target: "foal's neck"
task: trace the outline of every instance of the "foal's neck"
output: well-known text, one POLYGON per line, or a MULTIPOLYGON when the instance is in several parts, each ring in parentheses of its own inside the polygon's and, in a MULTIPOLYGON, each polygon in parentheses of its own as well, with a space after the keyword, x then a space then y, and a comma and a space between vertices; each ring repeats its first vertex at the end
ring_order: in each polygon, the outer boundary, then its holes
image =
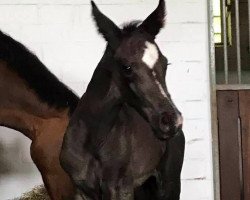
POLYGON ((121 95, 117 86, 114 80, 113 81, 113 76, 112 72, 104 68, 100 67, 96 69, 96 70, 84 96, 84 103, 83 101, 85 111, 83 112, 87 121, 87 125, 92 134, 97 134, 104 135, 108 133, 114 124, 117 118, 122 106, 122 100, 121 95))

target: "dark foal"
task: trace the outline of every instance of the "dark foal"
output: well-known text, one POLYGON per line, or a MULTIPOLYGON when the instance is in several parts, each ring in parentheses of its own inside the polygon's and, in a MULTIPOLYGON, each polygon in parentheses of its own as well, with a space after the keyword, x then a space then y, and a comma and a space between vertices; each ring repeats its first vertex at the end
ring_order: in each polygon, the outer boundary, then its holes
POLYGON ((71 180, 61 167, 59 161, 59 155, 64 134, 71 114, 74 110, 79 100, 79 98, 53 75, 47 69, 39 60, 39 59, 28 50, 21 44, 0 31, 0 121, 0 125, 14 129, 21 132, 33 141, 30 149, 32 159, 41 173, 46 188, 52 200, 60 200, 73 198, 75 192, 71 180))
POLYGON ((103 200, 161 199, 170 200, 179 200, 180 186, 180 172, 182 167, 184 148, 184 137, 181 130, 182 124, 182 116, 172 101, 165 84, 165 78, 168 61, 161 53, 154 41, 155 37, 163 26, 165 14, 165 0, 160 0, 158 7, 147 19, 140 24, 135 22, 127 25, 122 29, 118 28, 114 23, 99 11, 92 1, 92 13, 99 31, 108 42, 107 48, 103 57, 96 69, 86 91, 72 116, 64 138, 60 159, 62 166, 69 174, 77 188, 80 199, 103 200), (149 195, 145 194, 145 189, 151 190, 149 195), (170 159, 176 166, 169 165, 170 159), (171 142, 173 136, 178 138, 171 142))
MULTIPOLYGON (((32 140, 31 151, 32 158, 41 173, 44 183, 52 200, 72 199, 74 192, 72 184, 67 174, 61 168, 59 161, 59 154, 62 140, 70 115, 76 106, 79 98, 68 89, 54 76, 46 68, 38 59, 37 57, 27 50, 24 46, 0 31, 0 90, 1 94, 0 101, 0 125, 15 129, 21 132, 32 140)), ((178 135, 170 140, 168 151, 169 156, 165 159, 167 172, 165 176, 169 182, 168 184, 176 187, 170 187, 169 194, 178 196, 179 192, 180 174, 183 154, 176 155, 176 149, 184 146, 182 139, 184 135, 178 135)), ((139 191, 145 194, 141 187, 139 191)), ((144 188, 148 189, 147 184, 144 188)))

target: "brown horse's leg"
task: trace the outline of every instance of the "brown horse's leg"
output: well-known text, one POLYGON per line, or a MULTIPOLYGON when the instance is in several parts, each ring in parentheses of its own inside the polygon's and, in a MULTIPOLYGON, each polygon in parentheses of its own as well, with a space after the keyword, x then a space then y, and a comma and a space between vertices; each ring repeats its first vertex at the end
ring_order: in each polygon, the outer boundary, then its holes
POLYGON ((49 144, 43 145, 43 148, 39 148, 42 146, 37 142, 33 142, 31 148, 31 156, 35 164, 39 170, 42 176, 44 183, 49 195, 52 200, 73 200, 74 192, 73 184, 67 174, 64 172, 59 163, 59 154, 55 146, 52 147, 54 147, 53 152, 51 151, 47 151, 49 152, 45 151, 51 148, 51 144, 49 144))
POLYGON ((46 170, 46 172, 43 172, 41 171, 44 183, 50 196, 52 200, 73 200, 74 195, 73 190, 73 188, 71 182, 68 184, 70 180, 68 180, 68 177, 65 177, 65 174, 60 172, 60 170, 58 169, 59 171, 54 171, 54 172, 46 170))

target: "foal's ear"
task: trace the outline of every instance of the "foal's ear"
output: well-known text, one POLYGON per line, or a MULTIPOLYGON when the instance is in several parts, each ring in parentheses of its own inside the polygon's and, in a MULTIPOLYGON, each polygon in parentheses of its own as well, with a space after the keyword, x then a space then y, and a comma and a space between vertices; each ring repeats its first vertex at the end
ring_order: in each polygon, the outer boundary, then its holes
POLYGON ((94 1, 91 0, 92 10, 92 15, 97 27, 100 34, 102 34, 102 35, 111 47, 112 49, 116 49, 118 46, 120 42, 121 35, 121 31, 120 28, 100 11, 94 2, 94 1))
POLYGON ((165 2, 164 0, 160 0, 159 3, 158 7, 145 19, 139 27, 141 29, 145 31, 151 35, 155 38, 155 36, 159 33, 160 29, 164 27, 165 22, 166 10, 165 6, 165 2))

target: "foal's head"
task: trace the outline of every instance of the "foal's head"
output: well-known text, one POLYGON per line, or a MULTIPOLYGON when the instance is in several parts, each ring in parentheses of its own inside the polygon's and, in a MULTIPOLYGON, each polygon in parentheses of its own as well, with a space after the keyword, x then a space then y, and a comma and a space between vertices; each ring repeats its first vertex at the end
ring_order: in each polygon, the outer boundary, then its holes
POLYGON ((117 26, 99 10, 92 0, 92 11, 93 17, 97 25, 99 31, 108 43, 108 47, 112 49, 112 59, 115 61, 116 65, 110 67, 119 77, 122 93, 127 103, 132 106, 150 123, 158 138, 165 139, 175 134, 182 126, 182 118, 181 114, 175 106, 171 99, 166 86, 165 79, 168 62, 167 58, 163 55, 155 42, 155 38, 156 36, 164 25, 165 11, 165 4, 164 0, 160 0, 158 7, 141 23, 137 22, 132 23, 125 26, 121 29, 117 26))

